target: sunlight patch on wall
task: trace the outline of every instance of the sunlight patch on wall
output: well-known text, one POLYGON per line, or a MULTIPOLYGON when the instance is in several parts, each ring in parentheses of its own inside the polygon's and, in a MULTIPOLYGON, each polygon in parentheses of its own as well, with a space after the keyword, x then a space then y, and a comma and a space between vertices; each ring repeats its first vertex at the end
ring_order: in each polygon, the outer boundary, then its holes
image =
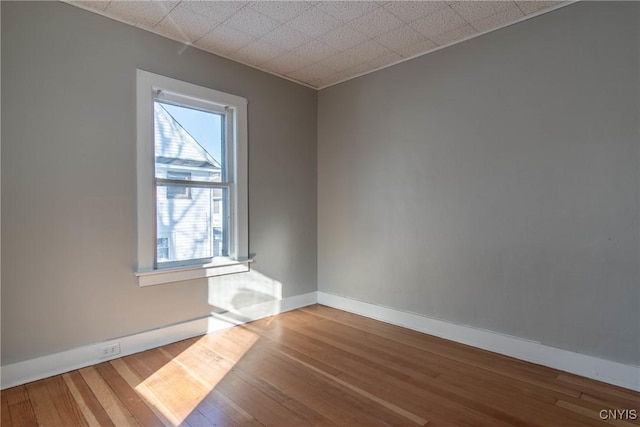
POLYGON ((249 272, 209 278, 209 303, 213 308, 212 316, 231 322, 242 322, 278 313, 280 308, 280 302, 282 298, 282 283, 253 269, 249 272))

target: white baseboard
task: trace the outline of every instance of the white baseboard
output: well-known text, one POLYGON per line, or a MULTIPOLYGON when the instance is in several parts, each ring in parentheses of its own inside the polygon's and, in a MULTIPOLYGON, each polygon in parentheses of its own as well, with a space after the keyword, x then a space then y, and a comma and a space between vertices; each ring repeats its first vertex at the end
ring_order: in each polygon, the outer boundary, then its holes
POLYGON ((80 347, 57 353, 7 365, 1 367, 1 390, 96 364, 116 358, 136 353, 189 338, 224 329, 240 324, 313 304, 317 302, 317 292, 311 292, 275 301, 271 301, 243 308, 236 313, 219 313, 185 322, 85 346, 80 347), (121 352, 111 357, 101 357, 101 351, 106 345, 120 343, 121 352))
POLYGON ((640 392, 640 367, 624 364, 552 347, 533 341, 467 326, 459 325, 413 313, 398 310, 318 291, 318 303, 331 307, 439 337, 560 370, 640 392))
POLYGON ((63 373, 200 335, 228 328, 233 326, 317 303, 403 327, 523 360, 630 389, 640 392, 640 367, 627 365, 553 347, 525 339, 452 323, 420 315, 322 292, 312 292, 305 294, 245 307, 235 312, 215 313, 209 316, 153 330, 90 345, 7 365, 1 367, 1 390, 63 373), (112 357, 101 358, 100 351, 104 346, 120 343, 121 353, 112 357))

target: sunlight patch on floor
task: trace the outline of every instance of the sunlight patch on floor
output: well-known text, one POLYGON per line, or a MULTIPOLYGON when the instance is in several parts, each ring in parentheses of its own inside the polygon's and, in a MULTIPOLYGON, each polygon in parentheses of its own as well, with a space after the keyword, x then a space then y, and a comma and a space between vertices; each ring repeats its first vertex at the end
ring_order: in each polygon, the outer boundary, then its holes
MULTIPOLYGON (((181 425, 212 392, 218 384, 254 345, 260 337, 256 334, 241 328, 235 328, 206 335, 175 357, 163 348, 158 349, 159 354, 172 359, 143 381, 138 380, 134 387, 136 391, 166 424, 174 426, 181 425)), ((126 364, 122 363, 127 371, 126 364)))

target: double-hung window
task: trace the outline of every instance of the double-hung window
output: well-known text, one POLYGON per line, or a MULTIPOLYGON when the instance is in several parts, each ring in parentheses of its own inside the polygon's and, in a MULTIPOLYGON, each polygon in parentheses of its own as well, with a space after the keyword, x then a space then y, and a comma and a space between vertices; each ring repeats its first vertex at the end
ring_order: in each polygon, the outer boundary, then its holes
POLYGON ((137 133, 138 263, 136 274, 142 286, 187 280, 244 271, 248 270, 247 149, 247 104, 244 98, 147 72, 137 70, 137 133))

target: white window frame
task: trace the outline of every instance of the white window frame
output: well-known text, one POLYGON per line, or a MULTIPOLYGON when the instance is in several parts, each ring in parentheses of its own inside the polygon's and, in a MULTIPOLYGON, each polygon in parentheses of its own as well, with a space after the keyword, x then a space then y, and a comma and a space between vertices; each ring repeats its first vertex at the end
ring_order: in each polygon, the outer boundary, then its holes
POLYGON ((248 271, 250 262, 248 240, 248 189, 247 174, 248 164, 247 99, 237 96, 141 70, 137 70, 137 268, 135 272, 139 286, 148 286, 248 271), (163 97, 175 96, 181 99, 188 99, 190 105, 199 105, 207 109, 225 111, 231 111, 227 131, 233 134, 233 142, 227 147, 228 159, 227 181, 233 184, 229 187, 230 215, 230 233, 229 256, 212 258, 208 263, 180 267, 158 268, 156 264, 156 227, 154 135, 154 102, 158 93, 162 93, 163 97))

